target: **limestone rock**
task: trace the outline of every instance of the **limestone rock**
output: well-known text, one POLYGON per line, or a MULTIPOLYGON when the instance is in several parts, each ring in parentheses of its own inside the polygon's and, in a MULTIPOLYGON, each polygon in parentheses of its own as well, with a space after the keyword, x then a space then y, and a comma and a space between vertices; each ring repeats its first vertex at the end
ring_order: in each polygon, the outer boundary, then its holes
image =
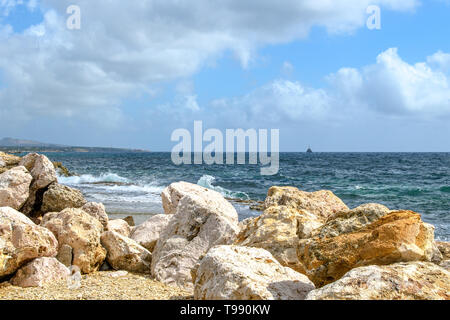
POLYGON ((57 175, 53 164, 46 156, 33 153, 31 153, 22 158, 20 165, 25 167, 30 172, 33 179, 30 189, 30 195, 23 207, 21 208, 21 212, 27 215, 31 215, 39 213, 42 202, 42 197, 45 190, 49 185, 57 181, 57 175))
POLYGON ((353 232, 373 222, 390 213, 389 209, 383 205, 379 204, 369 203, 360 206, 354 209, 345 211, 340 211, 328 217, 326 224, 321 228, 317 236, 322 238, 327 237, 333 237, 342 234, 353 232))
POLYGON ((150 252, 133 240, 113 231, 108 231, 103 233, 101 239, 102 245, 107 249, 107 261, 114 269, 140 273, 150 273, 152 256, 150 252))
POLYGON ((175 214, 178 203, 184 196, 188 194, 203 195, 207 189, 198 185, 185 182, 177 182, 173 183, 165 189, 163 191, 161 194, 163 209, 166 214, 175 214))
POLYGON ((91 273, 97 271, 100 267, 106 256, 106 252, 100 243, 100 239, 103 228, 102 224, 96 219, 80 209, 69 208, 64 210, 59 213, 49 213, 44 216, 41 225, 52 231, 58 240, 59 246, 68 245, 73 249, 73 259, 72 264, 79 267, 83 273, 91 273))
POLYGON ((339 280, 319 289, 314 290, 309 293, 307 297, 308 300, 450 300, 450 273, 446 270, 432 263, 426 262, 409 262, 407 263, 400 263, 384 266, 368 266, 356 268, 347 273, 339 280))
POLYGON ((322 225, 322 220, 308 212, 303 210, 297 210, 284 206, 272 206, 264 211, 262 215, 256 218, 246 221, 235 242, 236 245, 255 247, 265 249, 271 253, 283 266, 287 266, 297 271, 303 270, 299 265, 300 263, 298 259, 296 250, 299 239, 305 238, 309 236, 311 232, 322 225))
POLYGON ((450 242, 442 242, 436 241, 435 243, 437 248, 440 252, 441 254, 441 258, 439 262, 438 263, 440 266, 444 268, 448 271, 450 271, 450 242))
POLYGON ((298 258, 303 267, 304 271, 317 286, 322 286, 337 280, 350 270, 361 266, 372 265, 385 265, 398 262, 419 261, 430 261, 432 256, 434 243, 434 229, 429 225, 422 222, 419 214, 411 211, 394 211, 359 229, 349 233, 344 233, 324 238, 318 237, 299 241, 297 252, 298 258))
POLYGON ((86 204, 86 200, 85 200, 81 191, 56 183, 54 183, 49 186, 48 190, 44 192, 43 196, 43 200, 41 209, 42 213, 55 212, 59 212, 67 208, 80 208, 86 204))
POLYGON ((54 235, 48 230, 40 226, 35 225, 31 220, 21 213, 9 207, 2 207, 0 210, 0 278, 12 274, 26 263, 36 258, 43 257, 52 257, 56 255, 58 244, 54 235))
POLYGON ((109 219, 104 206, 102 203, 90 202, 89 202, 80 208, 84 211, 95 218, 100 221, 106 231, 108 224, 109 219))
POLYGON ((117 219, 113 220, 109 220, 107 230, 116 232, 126 237, 129 237, 131 232, 131 228, 127 222, 122 219, 117 219))
POLYGON ((205 300, 303 300, 308 293, 315 288, 313 283, 305 276, 287 267, 280 265, 268 251, 262 249, 236 246, 218 246, 211 249, 200 262, 198 268, 193 272, 194 280, 194 298, 205 300))
POLYGON ((323 190, 315 192, 309 192, 301 191, 294 187, 278 187, 274 186, 269 189, 268 194, 265 200, 264 205, 265 209, 275 206, 285 206, 297 210, 304 210, 319 218, 326 219, 333 214, 341 211, 345 211, 349 209, 339 198, 330 191, 326 190, 323 190))
POLYGON ((17 271, 16 275, 10 281, 13 285, 25 288, 30 287, 44 287, 45 285, 60 281, 66 281, 70 274, 70 270, 54 258, 44 257, 43 258, 39 258, 32 261, 17 271))
POLYGON ((19 166, 19 165, 21 158, 17 156, 5 153, 0 151, 0 174, 14 167, 19 166))
POLYGON ((153 252, 156 243, 160 236, 160 234, 167 226, 172 217, 172 215, 159 214, 152 217, 148 220, 142 224, 134 228, 131 233, 130 238, 134 240, 151 252, 153 252))
POLYGON ((29 196, 29 189, 32 179, 32 177, 24 166, 18 166, 20 167, 15 167, 1 174, 0 175, 0 207, 10 207, 16 210, 20 209, 28 198, 29 196))
POLYGON ((202 256, 212 247, 216 245, 231 244, 234 240, 239 230, 237 213, 233 206, 217 192, 203 188, 202 193, 196 192, 186 195, 178 202, 176 212, 166 228, 162 232, 153 252, 152 263, 152 272, 156 279, 164 283, 178 286, 187 289, 192 289, 192 283, 191 270, 202 256))

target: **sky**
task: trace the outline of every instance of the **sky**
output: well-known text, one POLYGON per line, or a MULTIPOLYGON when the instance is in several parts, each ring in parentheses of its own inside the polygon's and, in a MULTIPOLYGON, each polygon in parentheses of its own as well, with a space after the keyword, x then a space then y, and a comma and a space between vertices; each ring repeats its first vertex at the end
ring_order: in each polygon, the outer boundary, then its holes
POLYGON ((70 145, 141 148, 156 151, 170 151, 175 144, 170 138, 174 129, 185 128, 192 132, 194 120, 202 120, 204 129, 280 129, 280 151, 305 151, 309 145, 316 151, 345 152, 407 152, 450 151, 450 0, 286 0, 282 1, 264 0, 147 0, 131 2, 108 0, 0 0, 0 137, 10 137, 70 145), (67 28, 67 9, 71 4, 80 7, 80 29, 67 28), (367 22, 372 16, 367 10, 372 4, 380 8, 380 29, 368 29, 367 22))

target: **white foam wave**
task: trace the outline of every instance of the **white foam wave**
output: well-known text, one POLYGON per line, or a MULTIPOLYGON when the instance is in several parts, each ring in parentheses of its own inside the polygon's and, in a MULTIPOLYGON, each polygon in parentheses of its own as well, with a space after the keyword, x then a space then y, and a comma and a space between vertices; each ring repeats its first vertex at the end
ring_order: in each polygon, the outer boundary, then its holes
POLYGON ((242 192, 235 192, 224 188, 219 186, 214 186, 213 183, 216 179, 215 177, 208 175, 204 175, 198 180, 197 184, 201 186, 220 193, 221 194, 225 197, 231 198, 244 199, 248 201, 249 197, 246 193, 242 192))
POLYGON ((120 176, 114 173, 103 173, 102 175, 96 176, 90 174, 86 174, 79 176, 66 177, 60 176, 58 177, 58 181, 63 184, 75 185, 80 184, 99 183, 103 182, 108 183, 128 183, 129 181, 128 179, 120 176))

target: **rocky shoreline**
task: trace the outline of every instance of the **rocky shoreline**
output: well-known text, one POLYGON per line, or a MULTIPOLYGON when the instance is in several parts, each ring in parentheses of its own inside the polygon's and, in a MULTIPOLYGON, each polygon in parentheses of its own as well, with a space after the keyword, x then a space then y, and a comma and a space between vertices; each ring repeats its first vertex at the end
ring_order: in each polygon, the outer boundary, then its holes
POLYGON ((412 211, 390 209, 380 204, 368 204, 352 209, 330 191, 305 192, 293 187, 273 187, 269 189, 266 200, 256 205, 262 212, 260 216, 239 222, 237 212, 227 199, 215 191, 185 182, 173 183, 161 193, 164 214, 156 215, 137 227, 122 219, 110 220, 102 203, 86 202, 81 191, 58 184, 56 170, 68 174, 62 164, 54 164, 43 155, 33 153, 21 158, 0 152, 0 299, 219 299, 232 300, 255 299, 283 300, 364 299, 373 300, 396 299, 450 299, 450 242, 435 242, 433 226, 422 221, 420 214, 412 211))

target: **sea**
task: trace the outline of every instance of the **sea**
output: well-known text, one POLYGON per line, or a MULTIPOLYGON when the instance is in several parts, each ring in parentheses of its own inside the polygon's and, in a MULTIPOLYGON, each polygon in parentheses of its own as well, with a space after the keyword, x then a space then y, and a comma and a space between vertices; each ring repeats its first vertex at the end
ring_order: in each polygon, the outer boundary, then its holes
MULTIPOLYGON (((88 201, 103 202, 111 218, 119 218, 132 215, 137 223, 143 222, 152 215, 163 213, 160 194, 163 189, 173 182, 182 181, 191 182, 216 191, 228 198, 244 200, 263 201, 270 186, 293 186, 309 192, 325 189, 332 191, 351 208, 367 203, 380 203, 392 209, 406 209, 416 211, 422 215, 423 220, 434 225, 436 238, 443 241, 450 241, 450 153, 280 153, 279 173, 270 177, 261 175, 259 165, 176 165, 171 162, 171 153, 83 153, 70 152, 66 153, 45 153, 53 161, 60 161, 72 172, 78 175, 70 177, 59 177, 60 183, 79 189, 83 192, 88 201)), ((250 217, 260 215, 259 211, 252 210, 247 203, 232 201, 241 220, 250 217)))

